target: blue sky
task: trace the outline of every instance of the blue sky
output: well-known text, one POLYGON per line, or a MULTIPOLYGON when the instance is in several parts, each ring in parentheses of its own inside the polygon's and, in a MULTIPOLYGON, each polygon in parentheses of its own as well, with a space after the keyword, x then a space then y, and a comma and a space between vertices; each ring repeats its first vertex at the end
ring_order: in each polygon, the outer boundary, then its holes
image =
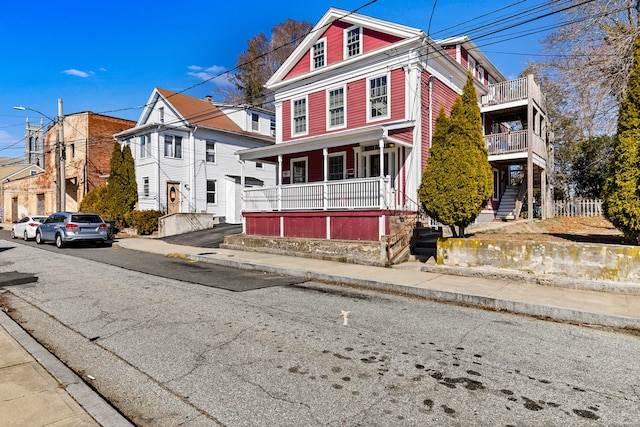
POLYGON ((22 157, 24 152, 25 118, 38 123, 41 116, 31 111, 17 111, 12 107, 20 105, 37 110, 50 117, 57 116, 57 99, 62 98, 64 114, 87 111, 136 120, 154 87, 177 91, 193 87, 184 94, 201 98, 208 94, 216 95, 214 81, 201 84, 203 79, 234 67, 238 56, 246 49, 246 41, 261 31, 269 36, 271 28, 289 18, 316 23, 331 6, 351 11, 360 8, 359 13, 422 29, 426 34, 431 17, 430 33, 434 39, 469 33, 490 60, 508 77, 515 77, 525 67, 524 62, 539 50, 538 41, 547 25, 553 25, 552 17, 525 24, 521 24, 492 36, 480 36, 494 28, 497 20, 508 26, 507 16, 520 15, 522 11, 545 2, 541 0, 495 0, 491 2, 442 0, 436 2, 427 0, 378 0, 367 4, 368 0, 295 1, 279 0, 270 2, 247 0, 242 2, 207 0, 157 1, 114 0, 100 3, 71 0, 56 2, 41 0, 23 1, 9 0, 0 7, 0 38, 3 48, 0 57, 0 157, 22 157), (459 24, 505 7, 502 11, 463 25, 459 24), (486 30, 470 31, 479 25, 486 30))

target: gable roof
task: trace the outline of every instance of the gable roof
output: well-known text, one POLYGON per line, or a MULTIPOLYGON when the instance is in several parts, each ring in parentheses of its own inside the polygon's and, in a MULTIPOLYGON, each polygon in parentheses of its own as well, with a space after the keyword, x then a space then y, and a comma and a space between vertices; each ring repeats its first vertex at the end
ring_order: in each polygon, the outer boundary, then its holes
MULTIPOLYGON (((287 75, 304 56, 323 35, 333 22, 338 21, 346 23, 351 25, 374 30, 379 32, 397 37, 403 40, 416 40, 426 36, 422 30, 354 13, 344 10, 331 7, 324 15, 313 28, 305 38, 296 48, 282 65, 269 79, 264 86, 268 87, 276 85, 284 79, 287 75)), ((361 56, 342 61, 342 63, 348 63, 363 57, 361 56)))
POLYGON ((188 124, 192 124, 217 129, 225 130, 233 132, 242 133, 243 131, 238 125, 229 118, 215 105, 210 102, 182 94, 159 88, 154 89, 164 98, 165 102, 169 103, 184 121, 188 124))
POLYGON ((45 172, 43 168, 34 164, 21 165, 9 166, 0 166, 0 182, 9 181, 9 180, 29 176, 31 171, 35 171, 39 173, 45 172))

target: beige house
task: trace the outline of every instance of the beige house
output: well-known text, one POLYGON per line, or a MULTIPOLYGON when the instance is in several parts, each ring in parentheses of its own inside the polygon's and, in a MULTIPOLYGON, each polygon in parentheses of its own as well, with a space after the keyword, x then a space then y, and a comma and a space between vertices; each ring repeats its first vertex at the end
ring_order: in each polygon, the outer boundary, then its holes
MULTIPOLYGON (((87 112, 81 112, 63 116, 63 141, 65 188, 65 211, 77 211, 84 196, 92 189, 105 186, 110 172, 110 161, 115 141, 113 135, 136 125, 133 121, 87 112)), ((45 168, 40 173, 10 180, 2 184, 3 189, 2 202, 5 214, 3 222, 13 222, 27 214, 49 215, 56 210, 57 185, 56 149, 60 148, 57 138, 58 130, 58 122, 46 130, 45 137, 45 168)))
MULTIPOLYGON (((0 200, 4 200, 4 185, 7 183, 24 178, 44 173, 44 169, 34 164, 14 164, 17 162, 22 162, 22 159, 5 159, 0 166, 0 200)), ((6 217, 8 222, 14 221, 16 217, 21 214, 18 212, 4 212, 4 205, 0 205, 0 222, 5 222, 6 217)))

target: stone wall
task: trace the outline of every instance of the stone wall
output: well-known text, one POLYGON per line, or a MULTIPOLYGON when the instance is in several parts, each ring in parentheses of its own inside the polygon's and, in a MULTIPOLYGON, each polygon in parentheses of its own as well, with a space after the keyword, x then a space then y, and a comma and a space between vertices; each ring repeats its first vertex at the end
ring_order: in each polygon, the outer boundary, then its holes
POLYGON ((366 241, 288 238, 251 236, 237 234, 225 237, 223 248, 254 251, 294 256, 300 256, 320 259, 324 259, 365 265, 384 266, 386 262, 386 255, 381 242, 366 241))
POLYGON ((439 265, 470 267, 492 267, 539 274, 552 274, 578 278, 640 282, 640 247, 636 246, 589 244, 585 243, 572 243, 486 240, 478 239, 442 238, 438 240, 436 260, 439 265))

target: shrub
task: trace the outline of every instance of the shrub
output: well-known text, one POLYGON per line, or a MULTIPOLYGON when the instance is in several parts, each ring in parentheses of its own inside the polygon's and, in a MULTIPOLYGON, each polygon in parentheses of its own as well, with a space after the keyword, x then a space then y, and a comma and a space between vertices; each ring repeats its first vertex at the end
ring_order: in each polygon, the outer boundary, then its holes
POLYGON ((93 212, 99 214, 103 220, 110 220, 111 218, 109 211, 105 202, 107 189, 106 187, 98 187, 88 192, 83 198, 78 209, 83 212, 93 212))
POLYGON ((165 214, 164 212, 156 210, 145 210, 141 211, 135 210, 128 213, 125 218, 126 222, 136 229, 138 235, 149 235, 158 230, 158 219, 165 214))

